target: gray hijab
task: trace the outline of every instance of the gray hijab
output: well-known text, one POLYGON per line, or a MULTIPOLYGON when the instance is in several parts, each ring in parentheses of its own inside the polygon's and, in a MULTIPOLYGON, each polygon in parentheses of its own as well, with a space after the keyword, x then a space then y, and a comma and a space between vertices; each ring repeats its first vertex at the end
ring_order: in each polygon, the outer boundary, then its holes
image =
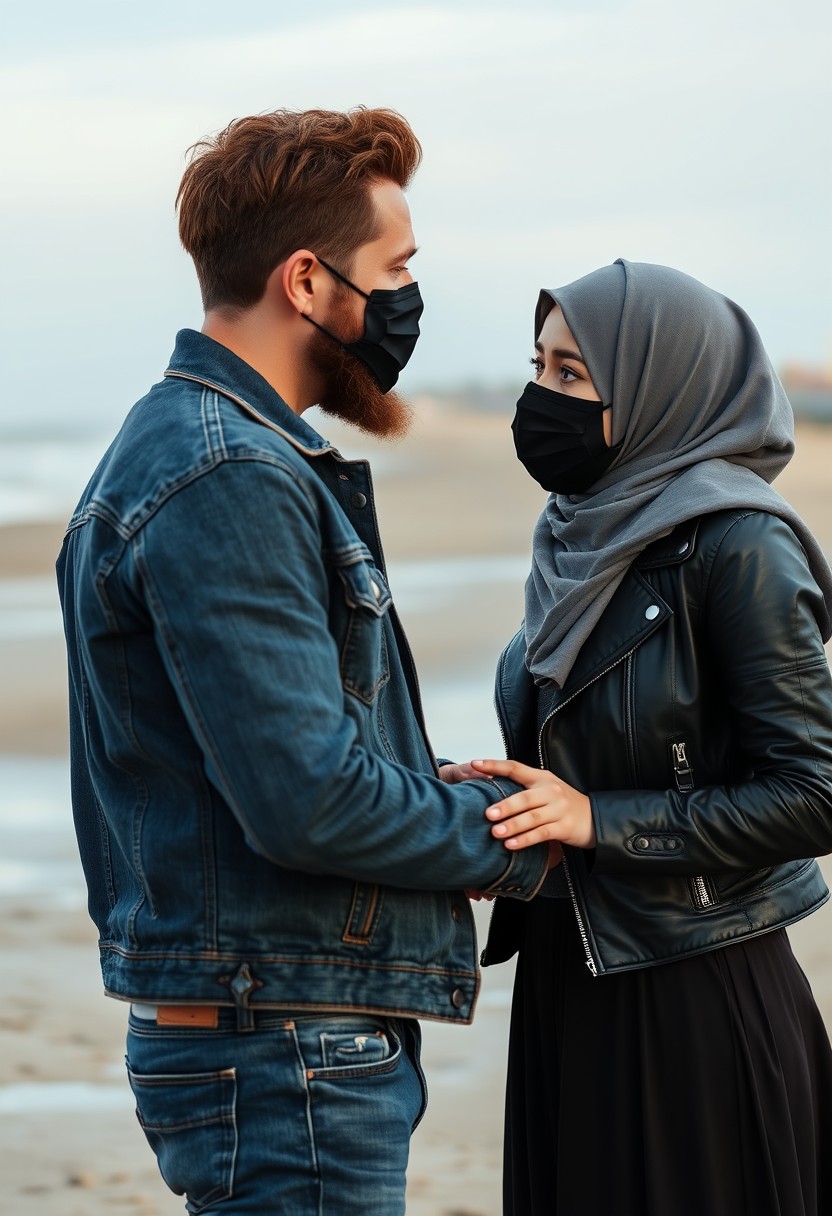
MULTIPOLYGON (((541 291, 536 313, 536 336, 555 301, 559 305, 603 403, 612 405, 613 443, 622 450, 588 495, 551 495, 534 531, 532 569, 526 585, 526 664, 537 682, 563 685, 578 654, 635 558, 653 541, 669 533, 676 525, 701 514, 734 507, 767 511, 790 523, 806 552, 812 572, 825 596, 828 619, 832 605, 832 573, 818 544, 798 515, 770 485, 794 452, 792 410, 751 321, 737 305, 693 279, 670 268, 620 260, 562 288, 541 291)), ((827 618, 823 640, 828 638, 832 624, 827 618)))

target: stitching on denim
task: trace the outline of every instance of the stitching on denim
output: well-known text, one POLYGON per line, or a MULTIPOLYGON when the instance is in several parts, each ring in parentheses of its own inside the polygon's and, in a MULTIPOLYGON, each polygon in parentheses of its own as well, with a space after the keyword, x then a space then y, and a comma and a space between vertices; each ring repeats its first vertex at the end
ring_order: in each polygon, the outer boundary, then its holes
POLYGON ((299 1068, 300 1079, 306 1098, 305 1108, 312 1167, 317 1177, 319 1188, 319 1209, 322 1204, 322 1182, 312 1114, 312 1100, 307 1075, 306 1065, 300 1045, 296 1026, 292 1023, 290 1030, 299 1068))
MULTIPOLYGON (((344 689, 368 706, 372 706, 376 699, 381 688, 388 683, 390 678, 389 659, 381 619, 370 613, 363 606, 353 607, 349 615, 347 633, 341 652, 339 664, 341 678, 344 689), (347 675, 348 651, 354 644, 354 635, 359 635, 359 628, 366 629, 367 622, 361 616, 362 612, 371 616, 379 631, 378 678, 371 689, 360 687, 347 675)), ((360 637, 359 644, 356 648, 360 650, 360 637)))
MULTIPOLYGON (((141 949, 137 951, 127 950, 117 942, 101 942, 100 953, 114 955, 118 958, 139 963, 167 961, 191 964, 198 962, 229 965, 245 960, 250 961, 253 967, 281 964, 302 967, 336 967, 362 971, 366 970, 465 980, 477 978, 478 972, 457 968, 445 968, 383 962, 379 960, 368 961, 330 957, 302 958, 298 956, 221 954, 205 951, 175 951, 141 949)), ((219 1005, 233 1007, 230 1001, 214 1001, 219 1005)))
MULTIPOLYGON (((96 574, 94 584, 105 619, 114 636, 120 639, 116 645, 116 667, 118 682, 118 720, 125 735, 138 753, 147 757, 136 736, 132 720, 130 691, 123 638, 118 628, 118 617, 110 599, 107 587, 107 581, 114 568, 122 559, 125 549, 124 545, 119 553, 103 564, 96 574)), ((148 903, 152 916, 156 915, 156 909, 142 861, 141 837, 144 817, 149 801, 149 792, 146 782, 137 774, 111 756, 111 764, 130 780, 135 790, 135 799, 131 821, 131 859, 141 886, 140 893, 130 909, 125 924, 125 931, 130 942, 137 947, 138 943, 135 931, 135 922, 144 904, 148 903)))
POLYGON ((346 926, 341 940, 348 944, 367 945, 371 943, 380 919, 384 898, 383 890, 379 884, 358 883, 354 883, 353 896, 346 926), (362 924, 370 922, 366 933, 350 932, 351 928, 355 921, 360 907, 362 903, 369 906, 369 911, 364 911, 361 917, 362 924), (363 895, 363 900, 359 897, 363 895))
POLYGON ((221 1156, 225 1169, 217 1183, 201 1195, 198 1203, 189 1195, 190 1210, 200 1214, 216 1202, 233 1198, 239 1142, 239 1130, 237 1124, 237 1069, 233 1067, 206 1073, 166 1074, 137 1074, 127 1062, 128 1078, 136 1096, 138 1120, 146 1135, 163 1138, 167 1135, 190 1131, 204 1131, 212 1128, 220 1138, 221 1156), (140 1094, 150 1095, 155 1090, 173 1089, 211 1085, 216 1094, 215 1104, 210 1115, 176 1122, 171 1121, 159 1122, 146 1119, 139 1106, 140 1094))
POLYGON ((223 397, 241 407, 251 416, 270 430, 280 435, 296 449, 312 456, 317 456, 322 454, 339 455, 331 444, 325 443, 321 448, 310 448, 304 445, 287 431, 269 419, 243 398, 207 379, 168 368, 164 374, 168 378, 176 378, 204 386, 212 389, 223 397))

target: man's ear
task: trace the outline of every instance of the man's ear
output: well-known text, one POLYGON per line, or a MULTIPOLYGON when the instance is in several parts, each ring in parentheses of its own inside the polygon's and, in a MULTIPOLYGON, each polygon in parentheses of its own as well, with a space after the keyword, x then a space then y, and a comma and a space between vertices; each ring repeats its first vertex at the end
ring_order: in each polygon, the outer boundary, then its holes
POLYGON ((316 305, 320 303, 324 287, 325 273, 318 260, 310 251, 302 249, 294 252, 280 268, 276 268, 275 277, 279 274, 280 286, 287 300, 298 313, 308 316, 312 315, 316 305))

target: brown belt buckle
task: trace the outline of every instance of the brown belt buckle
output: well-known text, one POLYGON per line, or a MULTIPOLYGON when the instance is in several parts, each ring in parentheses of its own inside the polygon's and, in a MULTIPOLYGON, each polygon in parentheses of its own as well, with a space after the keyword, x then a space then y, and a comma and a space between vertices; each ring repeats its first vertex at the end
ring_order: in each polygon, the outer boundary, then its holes
POLYGON ((162 1026, 194 1026, 208 1028, 217 1028, 218 1024, 219 1007, 207 1005, 181 1006, 166 1006, 158 1005, 156 1015, 156 1024, 162 1026))

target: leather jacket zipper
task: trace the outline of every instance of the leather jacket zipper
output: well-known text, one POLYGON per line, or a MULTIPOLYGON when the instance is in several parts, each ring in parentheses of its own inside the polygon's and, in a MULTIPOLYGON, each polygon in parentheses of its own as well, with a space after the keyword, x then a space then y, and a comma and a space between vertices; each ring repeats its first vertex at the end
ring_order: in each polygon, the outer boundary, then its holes
POLYGON ((579 932, 585 955, 585 964, 593 978, 597 978, 598 970, 592 952, 590 941, 578 901, 574 886, 572 876, 565 855, 561 863, 567 883, 579 932))
MULTIPOLYGON (((593 954, 588 924, 583 915, 567 858, 564 856, 562 863, 585 956, 585 965, 595 979, 598 975, 598 968, 593 954)), ((549 712, 540 729, 538 740, 538 755, 541 769, 546 767, 543 755, 543 737, 545 729, 553 717, 576 696, 604 676, 621 662, 629 661, 636 648, 633 648, 576 690, 549 712)))
MULTIPOLYGON (((682 794, 690 793, 694 788, 693 772, 686 751, 686 741, 682 738, 670 739, 671 759, 675 781, 678 791, 682 794)), ((704 875, 689 878, 688 883, 691 898, 695 908, 701 911, 713 906, 718 902, 717 893, 711 881, 704 875)))
MULTIPOLYGON (((571 874, 565 856, 561 863, 563 867, 575 915, 585 954, 585 964, 593 976, 597 978, 597 967, 592 953, 589 939, 584 921, 575 891, 571 874)), ((509 756, 509 747, 500 710, 498 694, 495 689, 494 706, 505 753, 509 756)), ((545 768, 542 753, 542 727, 539 742, 539 749, 540 767, 545 768)), ((496 900, 492 905, 489 921, 493 920, 496 904, 496 900)), ((556 710, 547 717, 544 727, 552 715, 556 710)))
POLYGON ((717 901, 712 893, 712 888, 705 876, 697 876, 689 880, 689 886, 692 898, 695 905, 699 910, 705 910, 714 905, 717 901))
POLYGON ((634 790, 641 787, 635 740, 635 713, 634 664, 632 651, 627 657, 625 671, 625 736, 631 783, 634 790))

